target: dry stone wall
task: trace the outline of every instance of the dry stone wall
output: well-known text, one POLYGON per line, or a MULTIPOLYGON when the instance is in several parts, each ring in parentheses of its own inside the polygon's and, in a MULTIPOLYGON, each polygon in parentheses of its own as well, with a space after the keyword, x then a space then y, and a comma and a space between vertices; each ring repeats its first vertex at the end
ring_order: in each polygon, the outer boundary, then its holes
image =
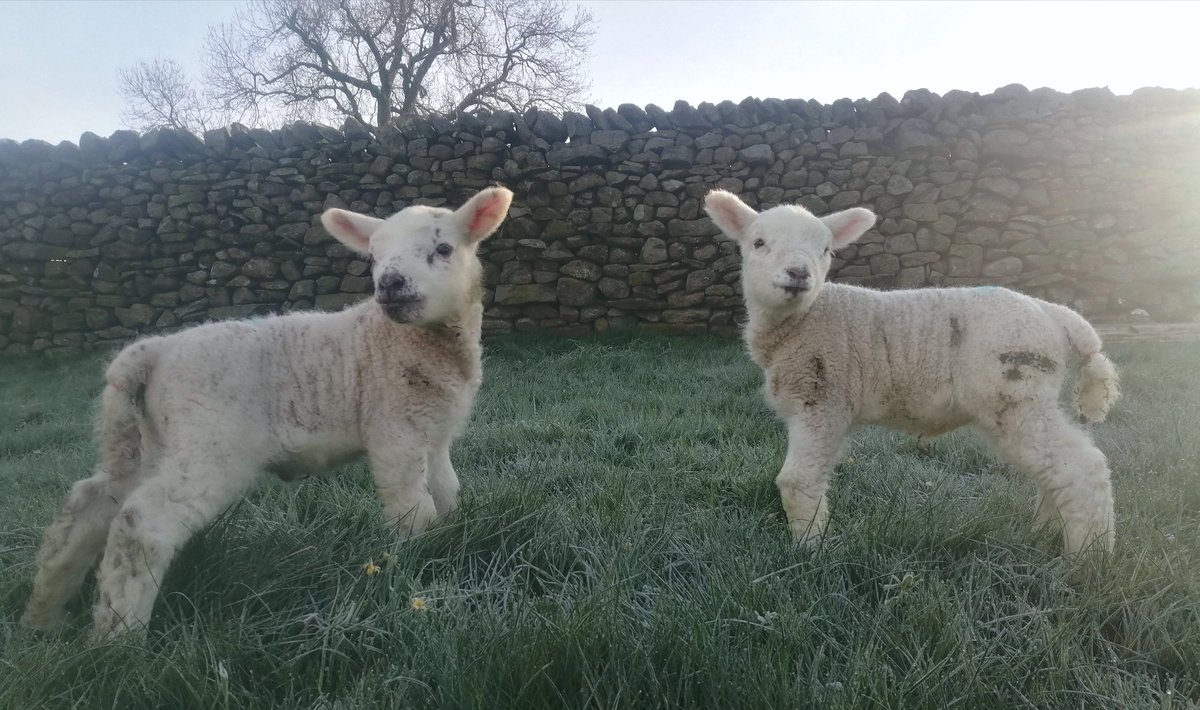
POLYGON ((487 333, 540 329, 576 334, 624 326, 667 332, 736 334, 741 311, 737 252, 702 214, 702 196, 714 186, 730 189, 759 207, 797 201, 819 214, 853 206, 869 206, 882 217, 875 230, 834 259, 835 280, 884 288, 997 283, 1072 306, 1095 318, 1119 318, 1138 308, 1161 320, 1191 320, 1200 306, 1200 233, 1195 204, 1200 182, 1200 92, 1145 89, 1120 98, 1101 88, 1068 94, 1013 85, 989 95, 911 91, 904 96, 832 103, 772 99, 662 108, 631 106, 558 115, 539 111, 464 117, 456 121, 409 119, 376 131, 351 122, 339 129, 302 122, 274 131, 229 127, 197 136, 174 130, 82 136, 80 144, 0 141, 0 353, 92 349, 206 320, 309 308, 336 309, 362 298, 370 289, 369 264, 331 239, 319 226, 318 213, 332 205, 384 216, 410 204, 457 205, 482 186, 499 182, 517 193, 510 219, 484 247, 487 333))

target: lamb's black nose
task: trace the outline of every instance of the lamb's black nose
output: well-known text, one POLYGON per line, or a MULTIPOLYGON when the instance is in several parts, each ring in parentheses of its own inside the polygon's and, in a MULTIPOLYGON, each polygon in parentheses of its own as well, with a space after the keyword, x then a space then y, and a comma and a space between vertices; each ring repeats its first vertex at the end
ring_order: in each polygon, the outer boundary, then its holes
POLYGON ((376 300, 382 304, 399 302, 405 300, 407 297, 404 292, 407 286, 407 279, 403 276, 395 272, 385 272, 376 284, 376 300))
POLYGON ((789 278, 793 281, 795 285, 803 287, 807 285, 810 277, 809 270, 805 267, 799 268, 789 268, 785 270, 785 272, 789 278))

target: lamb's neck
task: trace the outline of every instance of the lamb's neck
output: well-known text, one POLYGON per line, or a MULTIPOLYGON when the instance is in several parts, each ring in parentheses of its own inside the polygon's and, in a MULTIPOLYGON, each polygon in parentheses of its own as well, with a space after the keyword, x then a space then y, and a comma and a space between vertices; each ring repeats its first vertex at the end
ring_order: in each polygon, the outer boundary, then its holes
POLYGON ((803 307, 766 309, 747 303, 748 318, 744 333, 744 337, 752 359, 761 367, 767 368, 774 361, 776 352, 801 328, 812 310, 812 302, 803 307))
POLYGON ((482 350, 481 345, 482 304, 475 303, 470 305, 456 317, 440 323, 420 326, 414 326, 427 339, 440 345, 460 363, 464 377, 468 379, 477 375, 481 367, 482 350))
POLYGON ((440 331, 440 335, 450 341, 469 360, 477 365, 481 358, 482 313, 484 308, 481 303, 472 303, 458 317, 438 325, 428 326, 428 328, 440 331))
POLYGON ((426 348, 433 348, 441 352, 452 362, 456 363, 459 371, 464 380, 477 378, 481 369, 481 329, 483 308, 481 303, 473 303, 456 317, 439 323, 417 325, 396 323, 387 318, 377 306, 370 304, 359 315, 369 321, 362 324, 360 330, 380 347, 391 349, 406 341, 410 344, 417 343, 426 348))

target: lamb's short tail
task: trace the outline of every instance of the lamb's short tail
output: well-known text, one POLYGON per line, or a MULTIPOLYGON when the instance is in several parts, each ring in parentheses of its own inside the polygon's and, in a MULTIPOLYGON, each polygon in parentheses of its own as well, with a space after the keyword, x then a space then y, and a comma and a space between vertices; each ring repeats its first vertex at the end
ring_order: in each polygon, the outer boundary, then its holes
POLYGON ((135 472, 140 464, 143 432, 150 432, 150 424, 145 412, 145 388, 161 354, 161 338, 147 338, 122 350, 110 364, 106 372, 106 386, 101 396, 101 410, 97 426, 97 436, 100 446, 103 467, 113 478, 135 472))
POLYGON ((1043 310, 1063 329, 1069 344, 1081 358, 1079 380, 1073 393, 1080 414, 1086 422, 1103 422, 1110 409, 1120 397, 1118 374, 1112 361, 1101 351, 1102 342, 1094 328, 1081 316, 1068 308, 1056 304, 1042 303, 1043 310))

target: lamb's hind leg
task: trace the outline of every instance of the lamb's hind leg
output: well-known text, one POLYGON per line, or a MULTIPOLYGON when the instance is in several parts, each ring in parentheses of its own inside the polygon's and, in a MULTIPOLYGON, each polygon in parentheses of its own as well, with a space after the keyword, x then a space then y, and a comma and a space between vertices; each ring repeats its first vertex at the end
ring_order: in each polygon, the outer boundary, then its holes
POLYGON ((1037 515, 1038 523, 1052 523, 1060 519, 1063 529, 1064 554, 1071 555, 1094 549, 1112 551, 1115 540, 1113 500, 1110 473, 1105 456, 1092 442, 1088 434, 1069 421, 1066 415, 1055 403, 1008 411, 998 421, 984 425, 1000 454, 1034 481, 1040 493, 1037 515))
MULTIPOLYGON (((94 475, 74 484, 55 520, 46 530, 38 556, 33 591, 21 621, 28 627, 47 632, 55 630, 65 620, 65 607, 78 592, 88 571, 100 557, 109 526, 121 503, 146 475, 147 466, 136 419, 119 413, 121 409, 108 406, 98 434, 102 461, 94 475)), ((126 396, 114 390, 105 392, 104 399, 126 396)))
POLYGON ((1057 529, 1061 526, 1061 515, 1054 501, 1054 496, 1049 492, 1043 490, 1041 484, 1035 480, 1038 490, 1035 503, 1034 528, 1039 530, 1044 528, 1057 529))
POLYGON ((794 541, 812 546, 822 538, 829 516, 829 505, 826 496, 830 476, 848 429, 848 425, 833 418, 793 416, 787 421, 789 442, 785 461, 776 481, 794 541))
POLYGON ((242 496, 254 479, 256 468, 230 455, 213 456, 211 446, 201 450, 181 453, 173 452, 160 462, 156 475, 132 492, 113 520, 98 575, 99 597, 94 613, 95 635, 101 637, 117 632, 140 631, 148 625, 160 585, 175 554, 194 534, 209 524, 223 511, 242 496))
POLYGON ((22 620, 27 627, 50 633, 61 626, 66 616, 66 606, 79 591, 88 571, 101 555, 109 526, 121 503, 136 483, 134 474, 118 478, 101 469, 92 477, 76 482, 53 524, 47 529, 39 552, 32 593, 22 620))

